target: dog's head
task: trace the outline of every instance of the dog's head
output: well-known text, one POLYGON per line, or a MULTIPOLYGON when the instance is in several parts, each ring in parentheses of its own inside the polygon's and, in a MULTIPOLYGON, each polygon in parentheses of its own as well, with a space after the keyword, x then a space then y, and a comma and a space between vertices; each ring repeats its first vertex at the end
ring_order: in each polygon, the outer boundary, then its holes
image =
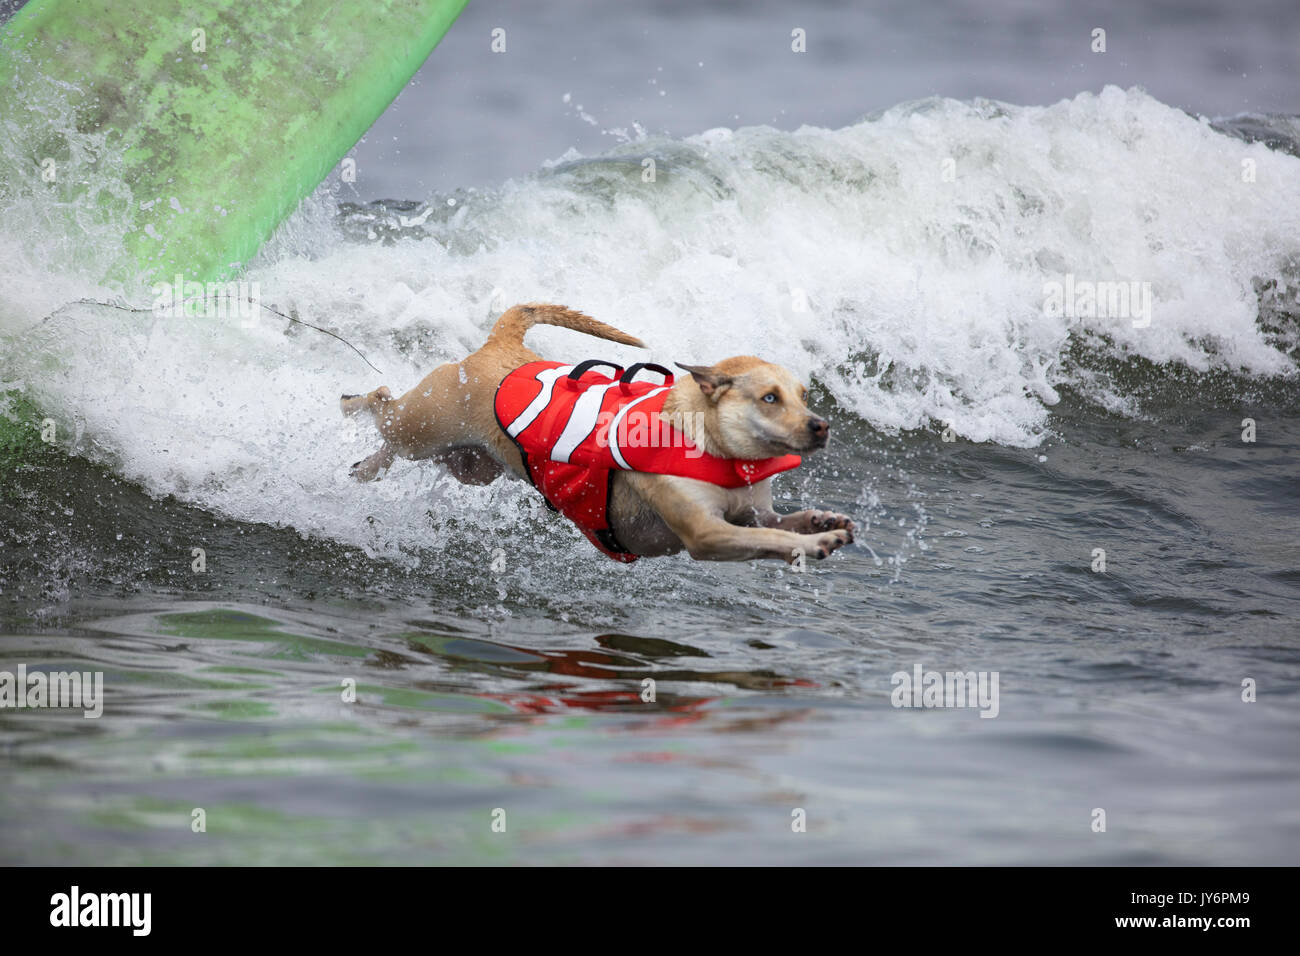
POLYGON ((722 360, 712 366, 678 365, 689 373, 699 395, 691 404, 693 410, 704 416, 706 430, 728 456, 743 459, 758 459, 819 449, 827 444, 830 423, 807 408, 808 389, 787 369, 751 356, 740 356, 722 360))

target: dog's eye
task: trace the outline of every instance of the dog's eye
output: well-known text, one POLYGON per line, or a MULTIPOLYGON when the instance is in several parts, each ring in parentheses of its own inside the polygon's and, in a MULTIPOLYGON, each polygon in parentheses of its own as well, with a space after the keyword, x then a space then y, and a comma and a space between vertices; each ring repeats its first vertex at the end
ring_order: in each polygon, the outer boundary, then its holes
POLYGON ((774 391, 763 396, 763 401, 767 403, 774 403, 778 401, 778 396, 774 391))

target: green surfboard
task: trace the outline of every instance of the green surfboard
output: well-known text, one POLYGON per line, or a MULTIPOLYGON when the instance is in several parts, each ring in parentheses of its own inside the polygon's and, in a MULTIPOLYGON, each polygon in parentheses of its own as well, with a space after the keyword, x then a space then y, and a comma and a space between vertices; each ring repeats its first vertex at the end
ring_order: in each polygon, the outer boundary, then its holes
MULTIPOLYGON (((0 28, 0 136, 21 132, 28 182, 40 187, 48 166, 50 187, 63 190, 67 242, 85 241, 77 225, 89 218, 121 227, 125 251, 102 278, 137 296, 155 282, 217 282, 239 271, 286 216, 320 183, 401 91, 466 5, 468 0, 31 0, 0 28), (94 178, 100 186, 90 194, 76 191, 94 178), (97 142, 100 155, 87 155, 86 140, 97 142), (106 168, 113 188, 102 188, 106 168)), ((12 407, 0 412, 0 457, 29 440, 30 421, 17 435, 12 407)))
MULTIPOLYGON (((64 0, 31 0, 5 25, 0 43, 0 120, 32 130, 55 114, 44 101, 53 79, 70 101, 78 133, 106 133, 108 147, 121 152, 121 180, 130 191, 125 243, 142 279, 216 281, 240 269, 290 211, 316 187, 392 101, 437 44, 469 0, 64 0)), ((73 164, 65 174, 77 180, 76 153, 65 143, 67 129, 49 128, 40 139, 45 149, 30 161, 73 164)))

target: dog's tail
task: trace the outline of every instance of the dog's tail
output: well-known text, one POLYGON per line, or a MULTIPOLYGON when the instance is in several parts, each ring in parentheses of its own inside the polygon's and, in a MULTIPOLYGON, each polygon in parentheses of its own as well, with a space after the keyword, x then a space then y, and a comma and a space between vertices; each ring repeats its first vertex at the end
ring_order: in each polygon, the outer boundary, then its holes
POLYGON ((642 341, 584 314, 561 305, 531 303, 511 307, 499 318, 490 334, 488 341, 504 347, 522 347, 524 335, 531 326, 540 324, 558 326, 627 345, 645 348, 642 341))

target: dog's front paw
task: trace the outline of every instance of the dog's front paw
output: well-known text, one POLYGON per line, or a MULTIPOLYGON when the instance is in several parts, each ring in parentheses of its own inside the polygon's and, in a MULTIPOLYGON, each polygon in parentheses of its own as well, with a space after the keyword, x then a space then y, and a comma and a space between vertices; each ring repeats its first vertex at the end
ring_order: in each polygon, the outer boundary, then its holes
POLYGON ((804 549, 806 555, 811 558, 822 559, 841 547, 845 546, 853 541, 852 531, 848 529, 837 529, 826 533, 804 536, 809 543, 804 549))
POLYGON ((844 530, 848 531, 852 541, 852 533, 856 530, 856 526, 852 519, 846 515, 827 511, 814 511, 810 517, 809 524, 814 531, 844 530))

